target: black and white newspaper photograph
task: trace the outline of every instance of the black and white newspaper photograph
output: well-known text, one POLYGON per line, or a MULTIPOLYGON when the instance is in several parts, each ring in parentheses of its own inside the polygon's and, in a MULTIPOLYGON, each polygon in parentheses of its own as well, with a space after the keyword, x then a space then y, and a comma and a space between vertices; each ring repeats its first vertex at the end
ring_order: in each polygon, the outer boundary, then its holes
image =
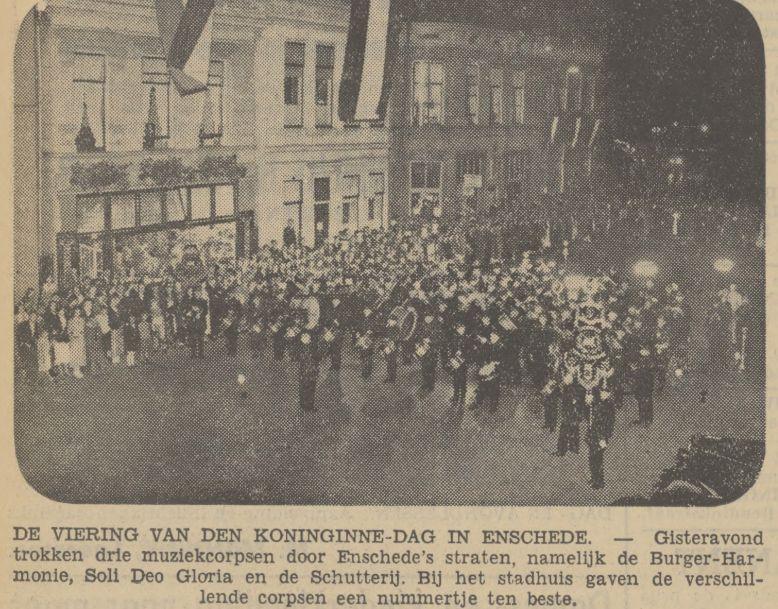
POLYGON ((771 154, 778 11, 766 0, 366 0, 6 0, 3 181, 8 201, 2 253, 7 309, 5 375, 3 568, 9 607, 167 607, 222 606, 419 607, 566 606, 649 609, 673 601, 690 606, 768 607, 776 482, 766 438, 774 423, 768 337, 771 290, 771 154))

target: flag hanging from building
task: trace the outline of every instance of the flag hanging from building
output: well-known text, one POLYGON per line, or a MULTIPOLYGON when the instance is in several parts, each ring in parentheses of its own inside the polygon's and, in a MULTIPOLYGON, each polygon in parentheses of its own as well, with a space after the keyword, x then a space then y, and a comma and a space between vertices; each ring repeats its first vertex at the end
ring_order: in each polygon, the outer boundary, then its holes
POLYGON ((380 122, 384 119, 388 97, 392 69, 398 48, 398 41, 401 18, 399 6, 402 0, 352 0, 350 21, 343 73, 341 79, 339 95, 339 117, 343 122, 361 121, 380 122))
POLYGON ((184 96, 207 90, 208 74, 210 63, 214 0, 155 0, 159 29, 171 79, 180 95, 184 96))

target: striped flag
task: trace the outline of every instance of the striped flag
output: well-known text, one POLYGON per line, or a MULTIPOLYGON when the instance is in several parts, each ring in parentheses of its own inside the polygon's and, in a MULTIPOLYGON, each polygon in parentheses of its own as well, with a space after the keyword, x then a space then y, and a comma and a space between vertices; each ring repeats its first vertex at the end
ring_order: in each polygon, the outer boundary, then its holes
POLYGON ((155 0, 158 23, 163 46, 171 79, 180 95, 184 96, 207 90, 208 72, 210 64, 214 0, 155 0))
POLYGON ((372 122, 384 121, 392 69, 398 48, 399 29, 401 20, 399 6, 402 0, 352 0, 350 21, 344 67, 340 85, 339 98, 339 118, 345 122, 359 121, 372 122))
POLYGON ((581 117, 577 117, 575 121, 575 125, 573 135, 570 148, 575 148, 577 145, 579 139, 579 135, 581 130, 581 125, 582 121, 581 117))
POLYGON ((550 130, 549 143, 551 144, 555 143, 557 132, 558 130, 560 117, 555 115, 552 119, 550 130))
POLYGON ((592 147, 599 133, 600 128, 601 124, 601 119, 595 119, 588 145, 590 149, 592 147))

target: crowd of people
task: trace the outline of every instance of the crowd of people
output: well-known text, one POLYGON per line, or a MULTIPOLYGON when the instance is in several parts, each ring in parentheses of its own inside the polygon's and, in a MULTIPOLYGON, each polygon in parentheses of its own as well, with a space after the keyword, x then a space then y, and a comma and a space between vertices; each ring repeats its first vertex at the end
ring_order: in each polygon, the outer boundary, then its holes
MULTIPOLYGON (((450 379, 453 406, 461 415, 467 409, 491 413, 498 411, 501 389, 510 384, 532 387, 544 398, 543 426, 558 434, 557 455, 578 451, 582 429, 588 450, 592 487, 604 486, 603 455, 614 428, 615 414, 631 391, 638 404, 637 424, 650 425, 653 419, 653 397, 671 377, 685 373, 680 362, 690 339, 690 316, 684 294, 676 281, 659 281, 650 267, 630 277, 610 257, 582 268, 576 254, 586 256, 586 247, 620 231, 656 230, 656 221, 637 224, 621 211, 609 223, 527 220, 526 216, 509 218, 494 209, 483 217, 444 226, 437 204, 418 210, 407 227, 393 223, 388 231, 364 230, 338 237, 316 249, 270 243, 250 257, 206 267, 195 247, 189 248, 180 264, 162 276, 96 277, 61 290, 49 280, 38 293, 29 292, 15 305, 17 371, 31 380, 99 375, 112 366, 136 366, 153 361, 157 353, 186 345, 192 358, 205 358, 207 347, 229 361, 244 347, 258 361, 267 350, 278 365, 289 357, 299 366, 299 401, 302 411, 316 411, 316 385, 324 365, 339 374, 346 351, 358 358, 360 375, 369 383, 380 365, 385 383, 396 383, 399 365, 419 365, 421 372, 420 395, 431 394, 442 373, 450 379), (475 383, 474 399, 469 400, 468 384, 475 383)), ((709 332, 714 365, 744 368, 746 350, 742 316, 747 301, 733 284, 714 297, 709 332)), ((664 211, 671 219, 662 240, 681 239, 695 215, 664 211)), ((703 210, 709 226, 727 226, 712 210, 703 210)), ((749 228, 754 247, 759 238, 749 228)))

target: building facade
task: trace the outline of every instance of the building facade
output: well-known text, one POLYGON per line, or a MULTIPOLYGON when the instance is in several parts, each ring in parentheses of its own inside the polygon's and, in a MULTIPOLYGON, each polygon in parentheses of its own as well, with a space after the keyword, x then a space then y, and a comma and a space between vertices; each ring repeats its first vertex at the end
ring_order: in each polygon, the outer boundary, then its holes
POLYGON ((602 165, 599 148, 603 127, 601 50, 584 42, 559 39, 536 32, 505 32, 472 24, 421 22, 406 25, 402 34, 389 105, 389 194, 394 218, 409 216, 420 200, 440 201, 444 215, 457 216, 468 205, 482 209, 507 203, 522 208, 544 207, 553 210, 553 203, 589 204, 602 165))
POLYGON ((344 125, 337 120, 336 91, 342 67, 348 23, 348 4, 337 0, 224 0, 215 7, 212 52, 207 91, 181 98, 167 75, 152 0, 50 0, 44 10, 32 10, 20 27, 15 56, 15 293, 20 293, 52 276, 59 281, 102 273, 153 272, 187 241, 195 241, 218 259, 220 255, 244 255, 260 244, 281 241, 284 228, 291 224, 300 243, 313 246, 343 231, 386 224, 387 137, 384 128, 344 125))

